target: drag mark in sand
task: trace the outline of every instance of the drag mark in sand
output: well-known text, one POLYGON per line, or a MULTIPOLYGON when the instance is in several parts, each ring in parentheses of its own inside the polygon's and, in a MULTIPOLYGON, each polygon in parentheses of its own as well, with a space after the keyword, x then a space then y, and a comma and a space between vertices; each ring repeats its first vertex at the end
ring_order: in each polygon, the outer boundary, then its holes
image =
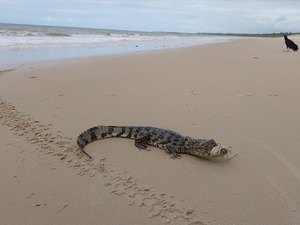
MULTIPOLYGON (((78 175, 91 175, 89 176, 101 175, 105 180, 105 186, 110 189, 111 193, 115 195, 124 197, 128 199, 128 205, 132 205, 141 207, 147 210, 150 218, 159 218, 164 224, 181 225, 203 225, 207 224, 199 220, 194 209, 185 206, 181 203, 176 202, 174 197, 166 193, 161 193, 125 172, 118 172, 118 169, 114 169, 105 158, 89 160, 82 157, 82 153, 79 152, 74 140, 70 138, 61 136, 61 132, 54 132, 50 130, 51 124, 45 125, 29 116, 20 112, 12 105, 6 102, 0 96, 0 123, 12 131, 17 136, 24 139, 35 147, 35 151, 39 151, 45 154, 49 154, 55 157, 62 162, 64 162, 67 166, 76 170, 78 175)), ((64 209, 69 205, 64 205, 59 211, 64 209)))
POLYGON ((291 196, 290 191, 291 185, 292 185, 289 181, 289 177, 294 177, 297 181, 299 187, 300 173, 298 169, 287 160, 280 154, 278 153, 268 144, 259 139, 252 137, 244 135, 238 134, 233 134, 236 136, 241 139, 241 138, 254 144, 259 147, 263 150, 268 153, 268 156, 274 156, 264 160, 255 160, 253 167, 257 172, 259 174, 264 177, 267 182, 285 199, 288 205, 291 220, 291 224, 295 225, 299 224, 300 218, 300 212, 299 205, 296 199, 295 202, 295 196, 291 196), (273 176, 273 170, 267 166, 276 164, 279 166, 283 165, 286 169, 284 179, 282 180, 278 179, 281 177, 273 176), (270 161, 267 164, 266 161, 270 161))
POLYGON ((239 136, 239 137, 247 139, 252 142, 256 143, 262 146, 264 150, 268 152, 269 154, 273 156, 284 165, 293 176, 300 182, 300 171, 293 165, 289 162, 280 154, 275 151, 274 150, 273 148, 264 142, 258 139, 251 137, 239 134, 235 134, 235 136, 239 136))

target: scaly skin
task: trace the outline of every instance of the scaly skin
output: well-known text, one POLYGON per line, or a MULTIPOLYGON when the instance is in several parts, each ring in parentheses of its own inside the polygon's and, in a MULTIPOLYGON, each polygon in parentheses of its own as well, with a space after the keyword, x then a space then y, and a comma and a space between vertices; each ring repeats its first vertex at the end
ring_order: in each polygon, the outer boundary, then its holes
POLYGON ((200 157, 208 158, 212 158, 223 157, 227 155, 229 150, 220 146, 212 139, 194 139, 180 134, 170 130, 163 129, 152 127, 126 126, 96 126, 85 131, 79 135, 77 139, 77 143, 81 151, 85 154, 90 158, 92 157, 89 154, 85 152, 84 147, 88 144, 96 140, 100 140, 102 139, 116 137, 134 139, 135 141, 135 146, 139 149, 147 149, 147 145, 151 145, 164 150, 171 155, 171 158, 176 158, 180 157, 180 154, 188 154, 200 157))

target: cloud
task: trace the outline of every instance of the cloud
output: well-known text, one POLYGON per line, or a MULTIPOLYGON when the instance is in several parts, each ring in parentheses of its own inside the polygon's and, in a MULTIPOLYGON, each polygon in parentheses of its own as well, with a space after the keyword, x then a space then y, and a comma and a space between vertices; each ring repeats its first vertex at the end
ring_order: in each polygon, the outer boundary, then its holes
POLYGON ((277 23, 281 23, 282 22, 287 21, 287 17, 285 16, 277 16, 279 17, 275 18, 275 22, 277 23))
POLYGON ((0 4, 11 4, 11 1, 9 0, 0 0, 0 4))
POLYGON ((88 14, 88 11, 79 9, 53 9, 51 10, 52 9, 48 10, 55 13, 66 14, 72 14, 79 15, 88 14))
POLYGON ((73 22, 72 26, 90 27, 133 30, 156 31, 202 32, 231 32, 246 33, 269 32, 292 31, 300 31, 300 0, 187 0, 142 0, 66 0, 62 1, 56 0, 47 1, 31 0, 0 0, 1 5, 0 10, 0 21, 5 22, 34 23, 33 24, 47 23, 47 25, 67 25, 73 22))
POLYGON ((44 20, 48 22, 53 23, 53 22, 55 23, 59 22, 60 23, 68 23, 70 24, 75 22, 75 19, 71 18, 66 18, 50 17, 46 17, 44 20))
POLYGON ((46 17, 46 20, 52 22, 54 21, 55 22, 59 21, 59 19, 54 17, 46 17))

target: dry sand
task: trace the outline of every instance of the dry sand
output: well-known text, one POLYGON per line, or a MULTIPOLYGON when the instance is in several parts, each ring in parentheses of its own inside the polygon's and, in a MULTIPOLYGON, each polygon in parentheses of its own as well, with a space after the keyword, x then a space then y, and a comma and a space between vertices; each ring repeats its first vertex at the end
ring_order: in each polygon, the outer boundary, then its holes
MULTIPOLYGON (((299 53, 286 52, 282 38, 242 40, 241 41, 176 50, 108 57, 103 57, 26 65, 15 70, 3 69, 0 78, 0 147, 1 151, 0 166, 0 224, 10 225, 21 224, 99 224, 122 225, 142 224, 211 225, 248 225, 252 224, 275 225, 300 225, 300 130, 299 53), (153 151, 137 151, 132 140, 110 139, 92 143, 85 148, 93 157, 92 162, 78 152, 75 143, 78 134, 89 127, 100 124, 107 125, 143 125, 167 128, 189 136, 201 138, 213 138, 218 142, 230 147, 240 155, 231 160, 209 161, 186 155, 177 160, 173 160, 161 150, 149 148, 153 151)), ((292 37, 296 42, 300 43, 300 37, 292 37)))

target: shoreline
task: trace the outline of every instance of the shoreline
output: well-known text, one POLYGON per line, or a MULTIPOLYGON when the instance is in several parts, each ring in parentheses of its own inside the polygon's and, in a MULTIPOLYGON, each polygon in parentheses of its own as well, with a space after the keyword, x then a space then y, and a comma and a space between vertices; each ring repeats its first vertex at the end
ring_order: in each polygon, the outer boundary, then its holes
MULTIPOLYGON (((300 207, 298 203, 300 197, 299 134, 300 114, 298 84, 300 80, 298 75, 299 53, 286 52, 283 39, 264 38, 238 41, 180 49, 105 57, 97 57, 42 63, 34 63, 0 75, 0 132, 2 156, 1 164, 3 191, 0 195, 0 207, 4 209, 4 216, 0 217, 0 224, 50 224, 54 221, 61 224, 72 223, 105 224, 120 225, 120 217, 123 224, 226 225, 237 224, 250 225, 254 224, 297 225, 300 221, 300 207), (164 151, 150 147, 150 151, 139 151, 135 149, 133 141, 125 139, 110 139, 94 142, 86 147, 93 160, 88 160, 77 151, 76 138, 84 129, 101 124, 106 125, 144 125, 170 129, 195 138, 211 138, 229 147, 239 155, 231 160, 215 160, 209 161, 186 155, 177 160, 171 160, 164 151)), ((292 38, 299 43, 300 37, 292 38)))

